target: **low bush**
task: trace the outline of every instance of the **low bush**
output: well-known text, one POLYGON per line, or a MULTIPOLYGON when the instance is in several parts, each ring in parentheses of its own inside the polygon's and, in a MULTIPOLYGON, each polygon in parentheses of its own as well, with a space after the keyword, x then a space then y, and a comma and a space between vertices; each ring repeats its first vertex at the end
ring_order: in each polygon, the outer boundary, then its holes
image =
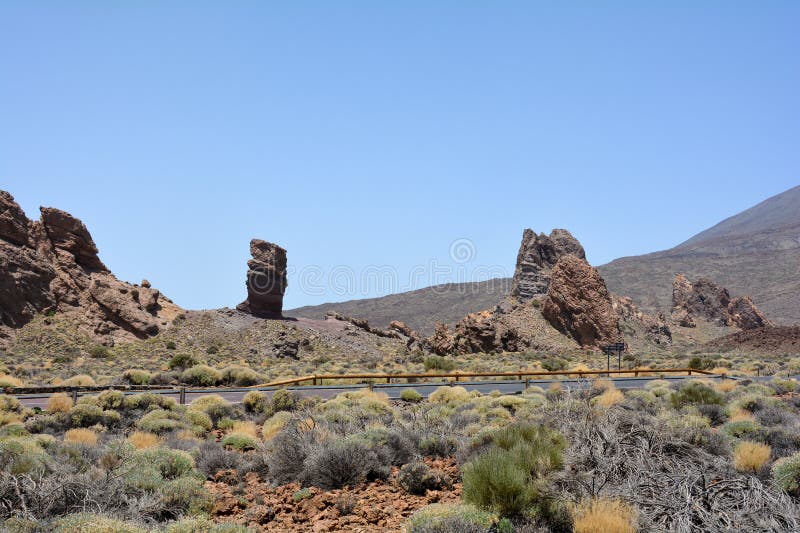
POLYGON ((292 500, 295 502, 299 502, 313 497, 313 492, 308 488, 304 488, 297 491, 292 494, 292 500))
POLYGON ((135 523, 102 516, 93 513, 83 512, 84 513, 71 514, 57 520, 56 521, 52 530, 55 533, 147 533, 148 529, 135 523))
POLYGON ((267 406, 267 397, 263 392, 257 391, 249 391, 243 398, 242 402, 247 412, 254 413, 265 413, 267 406))
POLYGON ((771 470, 772 476, 778 486, 788 493, 795 496, 800 496, 800 452, 792 455, 792 456, 779 459, 774 463, 771 470))
POLYGON ((137 449, 142 449, 151 448, 159 446, 161 442, 161 438, 157 434, 141 431, 135 431, 128 437, 128 441, 137 449))
POLYGON ((745 438, 757 432, 760 427, 757 423, 751 420, 742 420, 738 421, 732 421, 727 423, 722 426, 722 431, 729 436, 740 439, 745 438))
POLYGON ((223 419, 232 417, 235 411, 235 406, 220 396, 218 395, 207 395, 196 399, 190 405, 188 411, 194 411, 204 413, 209 417, 214 427, 223 419))
POLYGON ((132 369, 128 369, 123 374, 123 380, 131 384, 136 385, 144 385, 149 383, 151 378, 152 377, 150 373, 144 370, 132 369))
MULTIPOLYGON (((200 363, 192 354, 186 353, 177 353, 172 357, 168 363, 168 368, 171 370, 185 370, 200 363)), ((174 344, 172 342, 173 348, 171 349, 175 349, 174 344)))
POLYGON ((608 408, 621 403, 625 400, 624 394, 620 391, 614 388, 610 388, 592 400, 594 404, 604 408, 608 408))
POLYGON ((0 373, 0 388, 7 388, 20 387, 24 386, 24 382, 18 378, 9 375, 4 373, 0 373))
POLYGON ((222 373, 222 381, 226 383, 241 386, 249 386, 258 384, 261 380, 260 375, 254 370, 247 367, 237 365, 233 365, 224 369, 222 373))
POLYGON ((224 437, 221 441, 221 445, 241 451, 253 450, 257 447, 258 443, 257 439, 247 433, 237 432, 232 432, 224 437))
POLYGON ((402 392, 400 397, 402 401, 410 403, 416 403, 421 402, 423 398, 421 394, 412 388, 413 389, 404 389, 402 392))
POLYGON ((183 382, 193 385, 200 386, 213 386, 218 384, 222 379, 222 374, 214 368, 207 365, 195 365, 183 371, 181 378, 183 382))
POLYGON ((104 410, 115 409, 120 409, 123 407, 125 398, 124 394, 120 391, 112 390, 107 390, 100 393, 97 397, 97 405, 104 410))
POLYGON ((195 465, 193 457, 189 453, 179 450, 157 447, 155 448, 149 448, 135 451, 133 455, 134 464, 144 467, 151 467, 157 470, 164 479, 173 479, 192 474, 195 465))
POLYGON ((264 422, 262 429, 262 435, 265 440, 270 440, 282 430, 292 418, 291 413, 284 411, 279 411, 264 422))
POLYGON ((286 389, 279 389, 273 393, 270 402, 271 412, 274 413, 281 411, 292 411, 297 407, 299 400, 295 394, 286 389))
POLYGON ((243 457, 241 453, 226 449, 212 440, 202 442, 195 452, 197 469, 209 478, 213 477, 216 473, 222 470, 241 470, 243 467, 243 457))
MULTIPOLYGON (((153 393, 143 393, 126 396, 122 396, 122 409, 127 410, 139 410, 146 411, 156 407, 166 410, 173 410, 177 407, 177 403, 174 398, 169 397, 153 393)), ((116 403, 122 393, 117 391, 109 391, 115 395, 107 399, 113 403, 116 403)), ((104 392, 98 397, 98 401, 102 401, 104 392)))
POLYGON ((389 465, 382 463, 378 455, 364 444, 353 439, 341 439, 328 446, 324 446, 317 449, 308 457, 304 463, 303 482, 327 490, 351 486, 365 480, 386 479, 389 475, 389 465))
POLYGON ((451 371, 455 369, 457 365, 455 361, 446 358, 441 356, 436 355, 432 355, 425 358, 423 362, 425 370, 430 370, 451 371))
POLYGON ((86 374, 81 374, 69 378, 63 381, 60 385, 67 387, 87 387, 96 386, 95 380, 90 376, 86 374))
POLYGON ((464 387, 456 386, 441 386, 431 393, 428 398, 429 402, 434 403, 456 404, 468 402, 471 398, 470 393, 464 387))
POLYGON ((422 462, 417 462, 409 463, 402 466, 398 474, 397 479, 398 485, 410 494, 420 495, 424 495, 427 490, 440 490, 449 486, 449 482, 445 474, 441 471, 432 469, 422 462))
POLYGON ((490 529, 496 520, 496 516, 490 513, 482 511, 471 505, 461 504, 433 504, 419 510, 410 517, 406 524, 406 533, 484 533, 490 529))
POLYGON ((756 473, 769 461, 771 453, 771 448, 767 445, 748 441, 744 441, 737 446, 734 452, 734 465, 737 470, 744 472, 756 473))
POLYGON ((85 404, 77 404, 70 409, 68 413, 72 427, 87 427, 92 426, 101 422, 103 418, 103 410, 99 407, 95 405, 85 404))
POLYGON ((108 347, 100 345, 96 345, 89 349, 89 353, 90 357, 98 359, 108 359, 112 357, 111 351, 108 347))
POLYGON ((55 393, 50 396, 46 405, 46 411, 53 413, 65 413, 70 411, 73 406, 73 401, 71 397, 65 393, 55 393))
POLYGON ((637 532, 636 523, 636 514, 633 508, 620 500, 600 499, 593 499, 577 505, 573 512, 573 525, 575 533, 633 533, 637 532))
POLYGON ((96 445, 98 440, 98 435, 94 431, 83 428, 74 428, 76 429, 71 429, 65 432, 64 438, 64 442, 72 444, 77 444, 91 447, 96 445))
POLYGON ((675 392, 670 397, 670 403, 674 408, 679 409, 688 405, 715 404, 720 405, 724 405, 724 397, 719 393, 706 385, 696 382, 692 382, 685 385, 675 392))

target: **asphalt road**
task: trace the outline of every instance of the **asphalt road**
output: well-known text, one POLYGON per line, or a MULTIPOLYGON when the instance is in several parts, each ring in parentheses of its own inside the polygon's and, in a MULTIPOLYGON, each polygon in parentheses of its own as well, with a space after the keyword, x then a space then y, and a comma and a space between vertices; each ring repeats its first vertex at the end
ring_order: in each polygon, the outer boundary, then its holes
MULTIPOLYGON (((545 389, 555 382, 560 383, 563 389, 567 391, 583 390, 591 386, 592 379, 585 379, 544 380, 506 380, 450 382, 422 382, 405 384, 374 384, 373 389, 387 394, 390 399, 399 399, 403 390, 412 388, 425 397, 441 386, 450 384, 485 393, 496 391, 506 394, 522 393, 527 385, 540 387, 545 389)), ((246 393, 255 390, 259 390, 270 396, 276 389, 229 388, 225 389, 186 389, 185 403, 190 403, 197 398, 216 393, 232 403, 240 403, 246 393)), ((343 392, 366 388, 365 384, 350 385, 297 386, 285 388, 303 396, 317 396, 323 398, 331 398, 343 392)), ((721 377, 705 376, 670 376, 661 378, 653 376, 647 377, 627 377, 609 378, 621 390, 643 388, 647 382, 657 379, 664 379, 668 381, 682 381, 698 379, 721 379, 721 377)), ((45 408, 50 394, 26 394, 17 396, 24 406, 31 408, 45 408)), ((175 398, 176 402, 181 400, 179 391, 173 389, 147 391, 175 398)), ((79 393, 80 396, 98 394, 95 392, 79 393)), ((136 394, 141 392, 125 392, 125 394, 136 394)))

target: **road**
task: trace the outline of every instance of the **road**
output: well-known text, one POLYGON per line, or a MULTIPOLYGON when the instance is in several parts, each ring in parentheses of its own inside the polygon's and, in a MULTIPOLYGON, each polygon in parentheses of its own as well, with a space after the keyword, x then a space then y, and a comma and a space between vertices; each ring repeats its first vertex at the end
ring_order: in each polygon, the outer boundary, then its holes
MULTIPOLYGON (((373 389, 388 395, 390 399, 399 399, 403 390, 413 388, 424 397, 428 397, 437 388, 451 384, 463 387, 470 391, 475 390, 485 394, 496 391, 506 394, 518 394, 525 390, 526 386, 538 386, 545 389, 554 383, 559 383, 565 391, 583 390, 591 386, 592 379, 555 379, 470 381, 458 382, 426 382, 395 384, 373 384, 373 389)), ((269 396, 277 389, 228 388, 224 389, 186 389, 184 400, 187 404, 202 396, 216 393, 232 403, 240 403, 247 392, 258 389, 269 396)), ((331 398, 341 393, 366 388, 365 384, 349 385, 293 386, 285 388, 303 396, 317 396, 323 398, 331 398)), ((676 376, 660 377, 651 376, 647 377, 632 377, 602 378, 611 380, 619 390, 642 388, 647 382, 657 379, 663 379, 669 381, 682 381, 700 379, 723 379, 718 376, 676 376)), ((32 408, 36 407, 45 408, 50 394, 25 394, 16 396, 25 407, 32 408)), ((180 392, 174 388, 148 391, 180 400, 180 392)), ((95 392, 79 393, 79 396, 98 394, 95 392)), ((125 394, 137 394, 141 392, 126 391, 125 394)))

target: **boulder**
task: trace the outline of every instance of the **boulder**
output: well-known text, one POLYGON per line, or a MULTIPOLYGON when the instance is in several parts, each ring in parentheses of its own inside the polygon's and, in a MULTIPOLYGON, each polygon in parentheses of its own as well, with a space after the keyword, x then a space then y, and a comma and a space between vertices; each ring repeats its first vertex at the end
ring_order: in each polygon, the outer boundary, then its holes
POLYGON ((564 229, 553 229, 548 237, 543 233, 537 234, 530 229, 525 229, 517 258, 515 271, 512 283, 511 296, 517 303, 526 303, 547 293, 550 280, 550 273, 560 258, 566 255, 573 255, 580 259, 585 259, 585 252, 579 241, 573 237, 571 233, 564 229))
POLYGON ((552 271, 547 295, 542 302, 542 315, 555 329, 571 337, 582 346, 598 346, 602 344, 622 341, 618 317, 614 310, 611 298, 604 281, 600 274, 584 260, 575 255, 567 254, 559 259, 552 271))
POLYGON ((732 298, 728 290, 705 278, 700 278, 693 282, 689 281, 683 274, 676 274, 673 283, 673 295, 672 320, 684 327, 696 327, 698 319, 707 321, 715 325, 737 327, 741 329, 753 329, 772 325, 768 318, 760 311, 751 298, 747 296, 732 298))
POLYGON ((729 324, 745 330, 754 329, 764 327, 773 326, 772 322, 761 312, 749 296, 734 298, 728 305, 729 324))
POLYGON ((261 318, 281 318, 283 298, 287 284, 287 265, 286 250, 275 244, 259 239, 252 239, 250 245, 250 251, 252 258, 248 262, 248 269, 246 283, 248 298, 236 308, 261 318))

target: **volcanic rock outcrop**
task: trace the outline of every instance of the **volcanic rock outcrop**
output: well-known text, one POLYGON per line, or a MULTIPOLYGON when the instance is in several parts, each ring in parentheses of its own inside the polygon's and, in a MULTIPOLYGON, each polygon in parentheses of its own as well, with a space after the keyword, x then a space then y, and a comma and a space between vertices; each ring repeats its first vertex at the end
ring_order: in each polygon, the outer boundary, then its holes
POLYGON ((570 254, 585 260, 585 252, 578 240, 574 238, 570 232, 564 229, 553 229, 548 237, 545 233, 537 234, 530 229, 525 229, 517 258, 515 272, 512 284, 511 297, 519 303, 525 303, 536 297, 544 296, 548 290, 551 271, 561 257, 570 254))
POLYGON ((470 314, 456 324, 452 333, 447 325, 438 322, 433 336, 426 340, 426 346, 432 351, 440 355, 450 354, 485 353, 504 351, 517 352, 524 344, 520 339, 517 331, 499 319, 500 315, 495 311, 487 311, 489 310, 470 314))
POLYGON ((10 194, 0 190, 0 325, 8 329, 22 327, 38 313, 68 314, 86 331, 100 337, 143 338, 157 333, 181 310, 169 300, 162 297, 158 290, 135 285, 118 280, 99 259, 97 247, 86 227, 80 220, 61 210, 42 207, 40 221, 30 221, 10 194))
POLYGON ((618 315, 621 322, 625 323, 630 329, 625 331, 626 335, 638 336, 641 332, 646 340, 659 345, 670 345, 672 342, 672 332, 663 313, 658 313, 655 317, 641 311, 635 304, 631 298, 614 295, 612 293, 612 304, 613 308, 618 315))
POLYGON ((622 340, 618 318, 613 308, 611 297, 600 274, 583 259, 568 253, 560 258, 551 272, 549 288, 546 296, 542 303, 542 314, 555 329, 571 337, 582 346, 593 346, 622 340))
POLYGON ((696 319, 703 319, 719 326, 731 326, 743 329, 752 329, 772 325, 768 318, 762 313, 748 296, 731 298, 729 291, 706 278, 701 278, 691 283, 683 274, 676 274, 673 283, 673 296, 672 319, 682 327, 696 327, 696 319))
POLYGON ((238 305, 237 309, 261 318, 282 318, 283 297, 287 286, 287 265, 286 250, 276 244, 258 239, 252 239, 250 243, 250 251, 252 258, 248 262, 248 268, 246 284, 248 296, 246 300, 238 305))

